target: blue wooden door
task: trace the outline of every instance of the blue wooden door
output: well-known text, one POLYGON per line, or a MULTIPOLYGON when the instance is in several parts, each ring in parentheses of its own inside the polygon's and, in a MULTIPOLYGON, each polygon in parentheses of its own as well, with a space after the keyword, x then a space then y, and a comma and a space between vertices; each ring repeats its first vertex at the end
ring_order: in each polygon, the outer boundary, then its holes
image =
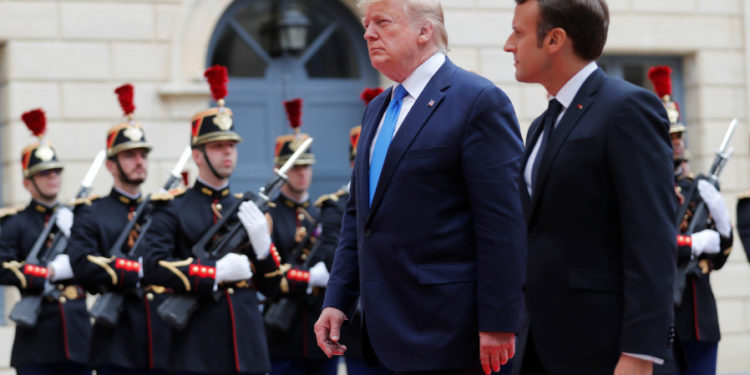
POLYGON ((350 10, 335 0, 300 1, 294 5, 311 21, 305 50, 297 54, 277 54, 272 49, 267 30, 273 19, 276 0, 237 0, 229 7, 219 21, 209 48, 207 65, 220 64, 227 66, 230 78, 227 105, 233 110, 235 125, 244 141, 239 147, 239 165, 232 178, 233 191, 256 189, 271 177, 276 136, 290 132, 282 101, 298 97, 304 99, 301 131, 310 134, 315 140, 312 146, 317 161, 313 168, 314 174, 310 191, 312 200, 321 194, 334 191, 347 182, 350 176, 348 157, 348 130, 360 123, 364 107, 358 96, 363 88, 377 86, 379 82, 378 73, 370 66, 361 23, 350 10))

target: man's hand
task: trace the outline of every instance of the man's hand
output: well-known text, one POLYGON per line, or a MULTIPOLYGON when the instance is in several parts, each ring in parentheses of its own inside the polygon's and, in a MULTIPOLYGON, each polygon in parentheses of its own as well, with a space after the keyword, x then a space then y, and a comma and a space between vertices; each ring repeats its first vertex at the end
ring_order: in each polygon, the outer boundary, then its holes
POLYGON ((629 355, 621 354, 620 358, 615 368, 614 375, 651 375, 653 372, 653 362, 646 360, 640 359, 629 355))
POLYGON ((499 372, 501 365, 505 365, 515 354, 515 334, 502 332, 479 332, 480 344, 480 359, 484 373, 489 375, 493 372, 499 372))
POLYGON ((347 318, 343 312, 333 307, 326 307, 322 312, 314 327, 314 331, 316 336, 318 346, 321 348, 328 358, 330 358, 335 355, 343 355, 346 350, 346 346, 339 343, 340 335, 340 329, 342 324, 347 318))

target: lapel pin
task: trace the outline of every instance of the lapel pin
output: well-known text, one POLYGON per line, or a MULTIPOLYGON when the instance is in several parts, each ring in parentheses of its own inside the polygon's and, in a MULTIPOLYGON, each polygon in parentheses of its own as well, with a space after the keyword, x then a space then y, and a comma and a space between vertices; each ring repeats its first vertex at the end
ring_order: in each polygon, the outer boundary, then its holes
POLYGON ((435 103, 435 102, 432 98, 427 104, 428 107, 433 107, 435 103))
POLYGON ((578 104, 577 107, 580 111, 581 110, 583 109, 583 106, 580 104, 578 104))

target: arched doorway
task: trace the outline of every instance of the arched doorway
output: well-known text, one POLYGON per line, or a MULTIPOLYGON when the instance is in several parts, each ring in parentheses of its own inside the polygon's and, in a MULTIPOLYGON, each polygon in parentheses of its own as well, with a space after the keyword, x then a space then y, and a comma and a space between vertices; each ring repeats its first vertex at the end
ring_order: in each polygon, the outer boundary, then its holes
POLYGON ((311 198, 336 190, 350 178, 348 159, 348 129, 360 123, 363 109, 359 94, 364 87, 378 86, 379 76, 370 64, 360 22, 346 7, 336 0, 301 1, 293 4, 309 21, 305 50, 295 54, 281 54, 275 51, 269 31, 279 0, 237 0, 230 5, 220 19, 209 44, 207 65, 220 64, 227 66, 230 78, 227 105, 233 110, 236 127, 245 141, 240 146, 240 160, 232 181, 234 191, 256 189, 268 179, 272 168, 275 137, 290 132, 282 101, 297 97, 304 99, 302 131, 316 138, 312 147, 316 157, 311 198))

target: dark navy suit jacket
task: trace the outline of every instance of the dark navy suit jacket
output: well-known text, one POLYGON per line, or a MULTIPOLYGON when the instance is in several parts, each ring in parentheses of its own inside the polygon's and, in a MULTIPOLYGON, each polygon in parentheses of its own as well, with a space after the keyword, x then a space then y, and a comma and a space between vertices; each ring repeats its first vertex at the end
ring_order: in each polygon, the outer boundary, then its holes
MULTIPOLYGON (((554 374, 597 374, 612 373, 621 352, 640 354, 666 359, 670 358, 670 325, 673 321, 672 290, 676 260, 674 190, 669 125, 663 105, 652 93, 621 80, 610 78, 597 69, 586 80, 554 130, 543 155, 531 200, 527 192, 525 180, 521 176, 522 198, 528 222, 528 253, 526 295, 531 331, 537 354, 547 370, 554 374)), ((541 130, 541 116, 532 123, 528 133, 524 167, 541 130)))
POLYGON ((447 59, 419 96, 394 137, 387 154, 371 207, 368 203, 370 146, 391 96, 391 88, 374 99, 366 109, 350 187, 350 197, 343 220, 342 231, 326 295, 325 306, 334 306, 350 316, 360 293, 366 339, 385 366, 395 371, 423 371, 479 366, 478 331, 517 332, 523 305, 522 287, 525 265, 525 228, 518 193, 518 178, 523 150, 518 124, 511 102, 503 92, 488 80, 459 68, 447 59))

